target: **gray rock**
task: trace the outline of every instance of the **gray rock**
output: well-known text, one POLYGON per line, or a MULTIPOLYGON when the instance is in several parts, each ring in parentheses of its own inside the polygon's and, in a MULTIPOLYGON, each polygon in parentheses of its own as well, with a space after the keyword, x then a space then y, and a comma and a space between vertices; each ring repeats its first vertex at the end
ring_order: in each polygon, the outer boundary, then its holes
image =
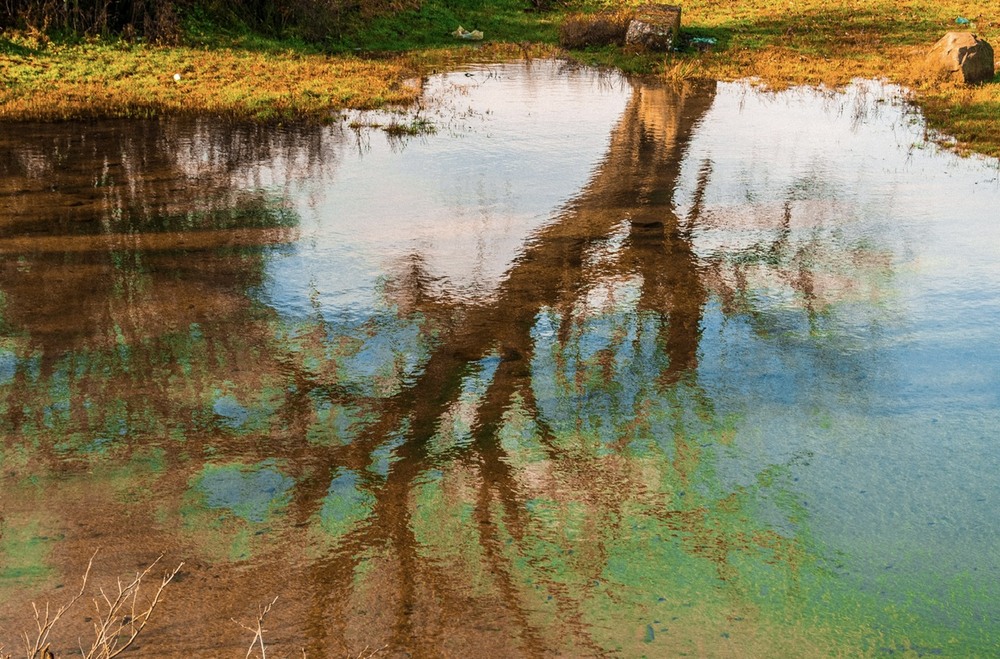
POLYGON ((669 51, 679 39, 681 10, 679 6, 650 4, 638 7, 628 27, 625 40, 627 46, 634 46, 654 51, 669 51))
POLYGON ((970 32, 947 32, 928 52, 922 64, 924 76, 941 79, 952 78, 970 84, 991 80, 994 76, 994 52, 990 44, 970 32))

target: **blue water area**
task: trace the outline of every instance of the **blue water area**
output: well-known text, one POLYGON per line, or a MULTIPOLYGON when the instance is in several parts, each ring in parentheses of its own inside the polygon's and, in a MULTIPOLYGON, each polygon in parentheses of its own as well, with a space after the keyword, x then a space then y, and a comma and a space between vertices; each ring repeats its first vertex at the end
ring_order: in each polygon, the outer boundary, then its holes
POLYGON ((194 486, 203 494, 205 504, 208 508, 227 510, 236 516, 249 522, 262 523, 287 503, 290 490, 294 484, 293 480, 284 474, 270 461, 265 461, 256 465, 248 466, 235 464, 227 465, 207 465, 194 486))

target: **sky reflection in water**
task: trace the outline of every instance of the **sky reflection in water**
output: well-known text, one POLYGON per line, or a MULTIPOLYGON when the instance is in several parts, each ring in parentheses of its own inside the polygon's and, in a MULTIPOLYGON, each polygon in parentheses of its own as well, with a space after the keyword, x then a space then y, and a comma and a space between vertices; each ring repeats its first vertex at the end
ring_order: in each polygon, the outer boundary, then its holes
POLYGON ((426 83, 436 133, 400 141, 342 127, 279 130, 169 121, 39 129, 3 139, 0 235, 0 469, 0 619, 24 623, 28 603, 80 572, 95 547, 114 542, 104 569, 124 573, 164 551, 171 562, 188 561, 145 648, 153 654, 243 648, 249 642, 228 618, 247 619, 276 594, 273 645, 326 657, 376 646, 416 654, 814 655, 818 653, 987 655, 1000 643, 997 513, 1000 459, 992 444, 1000 421, 1000 227, 991 217, 1000 197, 996 163, 938 152, 894 88, 861 82, 840 93, 809 90, 765 93, 740 84, 663 86, 537 61, 435 77, 426 83))

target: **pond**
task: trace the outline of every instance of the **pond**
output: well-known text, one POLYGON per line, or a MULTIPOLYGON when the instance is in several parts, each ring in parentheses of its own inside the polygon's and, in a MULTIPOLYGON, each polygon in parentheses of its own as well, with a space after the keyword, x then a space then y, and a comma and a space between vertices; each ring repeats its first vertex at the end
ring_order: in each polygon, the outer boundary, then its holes
POLYGON ((263 636, 272 655, 641 656, 994 655, 1000 648, 1000 452, 996 447, 1000 425, 1000 172, 996 162, 940 150, 899 88, 864 80, 841 90, 764 91, 745 83, 657 83, 546 60, 484 67, 430 77, 418 114, 345 117, 323 127, 259 127, 180 119, 7 127, 0 140, 0 640, 16 650, 21 630, 34 629, 30 602, 63 604, 73 596, 95 550, 91 590, 54 632, 57 653, 70 653, 89 632, 94 590, 162 558, 153 575, 184 562, 138 643, 142 656, 245 654, 260 608, 273 601, 263 636))

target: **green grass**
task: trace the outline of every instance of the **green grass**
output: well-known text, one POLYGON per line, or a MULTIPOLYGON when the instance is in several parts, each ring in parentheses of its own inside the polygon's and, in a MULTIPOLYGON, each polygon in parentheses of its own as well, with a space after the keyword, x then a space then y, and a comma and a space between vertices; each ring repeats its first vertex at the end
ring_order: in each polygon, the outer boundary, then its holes
POLYGON ((468 30, 481 30, 487 40, 517 43, 526 42, 555 44, 557 40, 557 24, 560 14, 526 11, 527 3, 519 0, 497 0, 491 3, 475 0, 433 1, 423 2, 419 9, 354 22, 349 33, 337 40, 331 40, 329 45, 333 50, 398 51, 431 48, 451 47, 460 42, 450 34, 460 25, 468 30))

